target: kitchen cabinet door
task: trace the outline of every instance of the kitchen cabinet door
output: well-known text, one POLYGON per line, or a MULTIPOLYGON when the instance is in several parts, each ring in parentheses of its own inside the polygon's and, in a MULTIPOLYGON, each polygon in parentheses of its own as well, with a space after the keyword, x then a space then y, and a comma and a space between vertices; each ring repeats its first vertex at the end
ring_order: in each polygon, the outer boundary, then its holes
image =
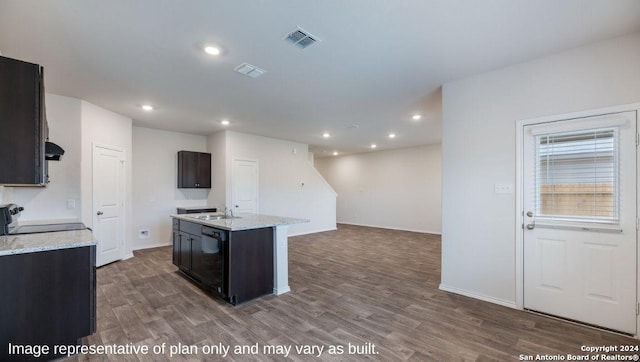
POLYGON ((188 151, 178 151, 178 188, 211 188, 211 154, 209 153, 194 152, 188 151))
POLYGON ((38 65, 0 56, 0 155, 0 185, 31 186, 44 186, 46 182, 45 142, 47 135, 46 119, 44 108, 44 86, 42 68, 38 65))
POLYGON ((174 230, 173 233, 173 242, 172 259, 172 263, 175 265, 179 267, 180 265, 180 234, 178 230, 174 230))
POLYGON ((179 236, 180 244, 178 265, 180 269, 187 271, 191 271, 191 235, 183 232, 179 232, 179 236))
POLYGON ((198 153, 197 179, 198 188, 211 188, 211 153, 198 153))
POLYGON ((173 264, 179 267, 180 253, 180 237, 179 224, 179 220, 175 219, 172 219, 172 261, 173 264))
POLYGON ((11 361, 34 360, 27 355, 9 354, 8 343, 16 345, 48 346, 51 354, 43 356, 37 360, 49 360, 62 357, 53 353, 55 345, 76 345, 79 339, 95 333, 96 307, 96 269, 95 264, 96 246, 80 247, 0 256, 0 342, 0 361, 11 361))

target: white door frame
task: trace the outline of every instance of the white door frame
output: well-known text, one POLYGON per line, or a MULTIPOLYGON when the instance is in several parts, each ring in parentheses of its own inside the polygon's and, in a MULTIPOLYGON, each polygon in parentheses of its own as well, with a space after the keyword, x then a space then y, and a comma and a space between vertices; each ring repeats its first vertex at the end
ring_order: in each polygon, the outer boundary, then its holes
MULTIPOLYGON (((516 194, 515 211, 516 215, 515 234, 516 238, 515 253, 515 275, 516 307, 524 311, 524 231, 523 227, 524 223, 523 196, 523 163, 524 127, 529 125, 580 118, 629 111, 636 111, 636 117, 637 127, 640 127, 639 121, 640 113, 640 103, 634 103, 625 105, 595 109, 529 119, 516 121, 516 194)), ((636 189, 640 182, 640 148, 636 147, 636 189)), ((638 294, 640 291, 640 268, 636 268, 636 304, 640 301, 638 294)), ((637 253, 636 260, 637 266, 640 262, 640 245, 638 245, 638 232, 636 229, 636 249, 637 253)), ((637 314, 635 338, 640 339, 640 315, 637 314)), ((636 217, 640 217, 640 193, 638 193, 636 204, 636 217)), ((639 132, 637 128, 635 132, 639 132)))
POLYGON ((236 197, 235 191, 236 184, 236 180, 235 167, 236 161, 242 161, 255 162, 256 167, 257 178, 255 188, 256 186, 256 214, 260 213, 259 202, 260 196, 260 191, 259 187, 260 183, 259 170, 259 160, 245 157, 232 157, 231 184, 231 203, 230 208, 235 210, 236 201, 235 197, 236 197))
POLYGON ((94 229, 98 222, 97 217, 96 201, 95 196, 96 194, 94 189, 95 181, 95 170, 94 159, 96 152, 96 148, 99 148, 121 152, 124 160, 122 178, 123 192, 122 196, 123 200, 122 207, 122 223, 120 253, 120 260, 124 259, 125 253, 126 219, 126 196, 127 192, 126 187, 127 187, 126 180, 126 150, 120 147, 99 143, 92 142, 92 156, 91 162, 92 170, 91 187, 92 209, 91 213, 92 226, 94 229))

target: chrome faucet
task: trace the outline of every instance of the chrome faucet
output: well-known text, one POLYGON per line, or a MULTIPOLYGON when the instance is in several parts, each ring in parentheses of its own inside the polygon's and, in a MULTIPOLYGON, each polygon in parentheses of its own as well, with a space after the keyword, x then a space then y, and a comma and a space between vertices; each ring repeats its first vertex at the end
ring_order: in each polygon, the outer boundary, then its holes
POLYGON ((234 218, 233 209, 226 206, 224 208, 224 217, 226 218, 230 218, 228 217, 234 218))

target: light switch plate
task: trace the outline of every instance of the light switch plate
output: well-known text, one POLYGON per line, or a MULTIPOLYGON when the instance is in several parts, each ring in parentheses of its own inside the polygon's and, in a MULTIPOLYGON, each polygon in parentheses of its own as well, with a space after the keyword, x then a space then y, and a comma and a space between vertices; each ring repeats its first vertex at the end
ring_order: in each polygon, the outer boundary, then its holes
POLYGON ((497 194, 513 194, 513 184, 509 183, 497 183, 495 184, 494 185, 494 193, 497 194))

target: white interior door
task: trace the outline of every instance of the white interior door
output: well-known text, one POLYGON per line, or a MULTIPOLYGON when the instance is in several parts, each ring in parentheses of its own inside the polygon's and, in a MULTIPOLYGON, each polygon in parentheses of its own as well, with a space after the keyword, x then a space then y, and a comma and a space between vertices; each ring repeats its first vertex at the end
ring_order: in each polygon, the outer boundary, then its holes
POLYGON ((525 126, 523 138, 523 193, 524 223, 523 227, 524 277, 524 308, 632 334, 636 334, 636 267, 637 263, 636 226, 636 112, 633 111, 525 126))
POLYGON ((258 213, 258 160, 234 159, 233 164, 233 207, 235 213, 258 213))
POLYGON ((97 242, 97 250, 96 265, 101 266, 122 259, 124 251, 124 192, 125 188, 124 165, 125 160, 124 151, 94 144, 93 153, 93 232, 97 242))

